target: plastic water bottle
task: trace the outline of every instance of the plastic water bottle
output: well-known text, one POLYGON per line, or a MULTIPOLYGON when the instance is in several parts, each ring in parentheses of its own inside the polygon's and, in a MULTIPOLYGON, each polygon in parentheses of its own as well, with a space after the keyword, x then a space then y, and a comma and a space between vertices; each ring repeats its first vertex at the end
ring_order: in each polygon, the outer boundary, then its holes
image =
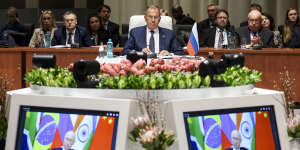
POLYGON ((107 46, 106 44, 107 54, 107 58, 113 58, 113 44, 112 39, 108 39, 107 46))
POLYGON ((99 58, 103 58, 105 55, 104 47, 102 41, 101 43, 98 50, 99 52, 99 58))
POLYGON ((45 48, 49 48, 50 46, 50 33, 48 30, 45 34, 45 48))

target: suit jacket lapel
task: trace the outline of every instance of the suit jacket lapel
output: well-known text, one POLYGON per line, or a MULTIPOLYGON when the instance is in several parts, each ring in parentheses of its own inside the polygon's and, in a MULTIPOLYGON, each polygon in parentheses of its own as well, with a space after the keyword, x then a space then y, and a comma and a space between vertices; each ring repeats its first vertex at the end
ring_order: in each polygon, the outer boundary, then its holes
POLYGON ((162 50, 168 50, 168 48, 164 46, 166 46, 167 45, 163 43, 167 42, 165 41, 166 39, 166 35, 160 27, 158 27, 159 31, 159 48, 160 52, 162 50))
POLYGON ((62 29, 62 34, 61 38, 62 36, 61 41, 62 45, 65 45, 66 44, 66 40, 67 36, 66 37, 67 32, 66 34, 66 29, 64 26, 62 29))
POLYGON ((212 34, 212 36, 208 36, 211 38, 208 40, 208 45, 212 45, 214 48, 216 35, 217 28, 215 26, 212 30, 211 28, 211 33, 208 34, 212 34))
POLYGON ((250 44, 251 43, 251 39, 250 30, 251 29, 247 28, 249 30, 246 30, 246 33, 247 37, 246 35, 247 44, 250 44))
POLYGON ((142 28, 141 34, 143 35, 140 37, 144 37, 142 38, 141 39, 141 43, 143 44, 141 48, 147 48, 147 40, 146 42, 147 36, 147 32, 146 34, 147 30, 145 25, 144 28, 142 28))
POLYGON ((74 43, 78 43, 79 45, 80 42, 80 38, 79 40, 80 35, 79 37, 80 33, 79 28, 78 27, 74 28, 77 30, 75 30, 74 43))

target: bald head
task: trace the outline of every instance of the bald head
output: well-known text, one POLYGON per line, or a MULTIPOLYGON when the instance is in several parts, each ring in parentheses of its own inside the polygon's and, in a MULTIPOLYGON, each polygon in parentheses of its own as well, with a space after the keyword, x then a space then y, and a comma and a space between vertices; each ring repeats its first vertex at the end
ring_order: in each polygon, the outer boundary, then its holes
POLYGON ((240 148, 241 138, 240 134, 237 130, 233 130, 235 131, 232 131, 231 136, 232 140, 232 144, 235 149, 239 149, 240 148))
POLYGON ((261 16, 262 16, 261 12, 260 12, 257 10, 253 10, 249 12, 248 17, 248 25, 249 29, 253 32, 258 32, 260 30, 261 26, 261 16))

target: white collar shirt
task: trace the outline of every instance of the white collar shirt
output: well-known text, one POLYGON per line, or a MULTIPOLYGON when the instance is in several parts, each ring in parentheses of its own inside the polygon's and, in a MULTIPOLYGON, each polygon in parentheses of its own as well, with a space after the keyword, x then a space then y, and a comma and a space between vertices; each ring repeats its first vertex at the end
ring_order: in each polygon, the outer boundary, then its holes
MULTIPOLYGON (((73 45, 75 43, 74 39, 76 30, 75 28, 72 32, 71 41, 73 45)), ((70 31, 66 30, 66 46, 68 43, 68 41, 70 37, 69 36, 70 31)))
MULTIPOLYGON (((159 29, 157 28, 152 31, 154 31, 153 38, 154 36, 154 40, 155 46, 154 44, 155 49, 155 53, 159 53, 159 29)), ((146 44, 147 48, 149 48, 151 35, 151 34, 150 30, 151 31, 147 26, 146 34, 147 32, 146 37, 146 44)))
MULTIPOLYGON (((214 48, 218 48, 219 37, 221 32, 221 29, 217 27, 216 30, 215 39, 214 48)), ((224 29, 222 33, 223 35, 223 41, 222 45, 228 45, 227 35, 226 32, 227 34, 226 29, 224 29)))

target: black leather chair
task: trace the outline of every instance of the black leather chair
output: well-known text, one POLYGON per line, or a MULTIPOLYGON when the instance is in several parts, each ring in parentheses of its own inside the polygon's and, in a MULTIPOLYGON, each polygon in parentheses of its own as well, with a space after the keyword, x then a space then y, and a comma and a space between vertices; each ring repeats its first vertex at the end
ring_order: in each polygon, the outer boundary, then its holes
POLYGON ((129 28, 129 24, 122 24, 122 34, 128 34, 129 28))
POLYGON ((177 24, 173 25, 173 30, 179 43, 180 43, 182 47, 186 46, 189 39, 189 36, 192 29, 193 25, 175 25, 177 24))
POLYGON ((24 44, 26 44, 23 46, 28 46, 34 31, 35 25, 31 23, 27 23, 29 24, 25 24, 24 23, 26 36, 25 39, 26 37, 25 42, 24 44))
POLYGON ((26 44, 26 33, 19 32, 11 30, 6 30, 9 35, 12 36, 15 41, 18 47, 19 46, 28 46, 24 44, 26 44))

